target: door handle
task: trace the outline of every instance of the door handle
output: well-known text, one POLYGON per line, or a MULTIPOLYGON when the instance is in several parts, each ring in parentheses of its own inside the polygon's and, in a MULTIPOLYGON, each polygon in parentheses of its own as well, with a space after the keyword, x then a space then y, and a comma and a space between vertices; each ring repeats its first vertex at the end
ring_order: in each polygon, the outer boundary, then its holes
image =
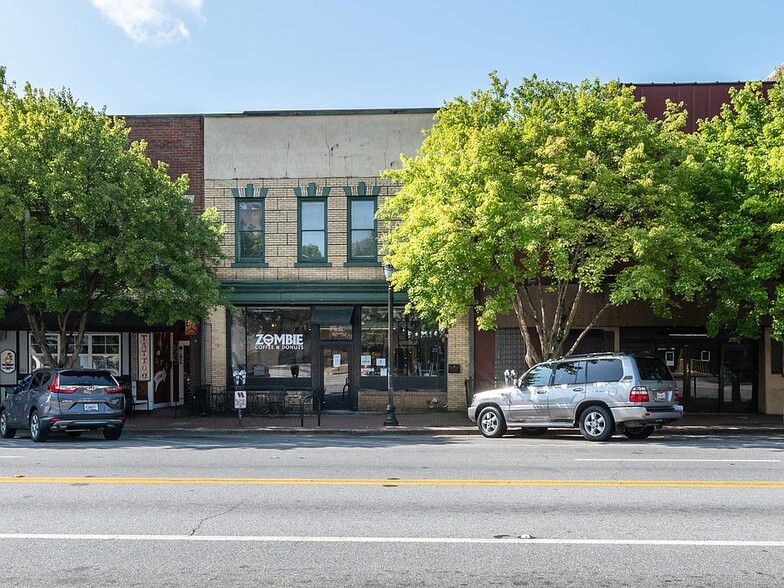
POLYGON ((584 388, 580 387, 581 388, 574 388, 575 393, 576 392, 580 392, 584 391, 584 388))
POLYGON ((538 389, 537 394, 546 394, 547 392, 547 390, 539 390, 538 389))

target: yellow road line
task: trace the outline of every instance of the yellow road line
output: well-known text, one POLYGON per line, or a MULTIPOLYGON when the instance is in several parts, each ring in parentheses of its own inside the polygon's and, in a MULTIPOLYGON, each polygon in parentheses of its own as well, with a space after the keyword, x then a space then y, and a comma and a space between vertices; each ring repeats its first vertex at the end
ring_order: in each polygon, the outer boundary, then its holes
POLYGON ((152 485, 236 485, 259 486, 400 486, 423 487, 589 487, 600 488, 604 487, 617 488, 629 487, 636 488, 729 488, 784 489, 784 481, 699 481, 677 480, 492 480, 470 479, 422 479, 300 478, 150 478, 98 477, 18 477, 0 477, 0 484, 81 484, 152 485))

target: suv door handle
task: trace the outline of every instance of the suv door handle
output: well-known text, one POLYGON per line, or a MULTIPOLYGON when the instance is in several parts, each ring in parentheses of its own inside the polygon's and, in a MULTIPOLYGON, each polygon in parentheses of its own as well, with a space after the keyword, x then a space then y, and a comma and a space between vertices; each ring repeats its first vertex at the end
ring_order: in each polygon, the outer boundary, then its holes
POLYGON ((547 390, 537 390, 537 394, 546 394, 547 392, 547 390))
POLYGON ((578 388, 574 388, 575 393, 576 392, 580 392, 584 391, 584 388, 580 387, 578 388))

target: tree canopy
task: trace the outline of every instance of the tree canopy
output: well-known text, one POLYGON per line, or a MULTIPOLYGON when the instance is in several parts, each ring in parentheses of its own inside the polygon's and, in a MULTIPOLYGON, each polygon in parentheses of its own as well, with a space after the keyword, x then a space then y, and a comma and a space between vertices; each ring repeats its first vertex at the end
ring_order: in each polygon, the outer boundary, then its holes
POLYGON ((784 331, 784 167, 784 87, 780 78, 767 92, 759 81, 731 91, 731 100, 722 107, 720 115, 699 124, 699 137, 704 153, 703 165, 699 179, 694 186, 695 201, 702 212, 701 223, 712 240, 715 259, 711 264, 711 280, 715 293, 715 308, 710 318, 709 328, 713 334, 722 329, 739 336, 758 337, 761 320, 771 316, 774 333, 780 337, 784 331))
POLYGON ((400 190, 381 205, 377 216, 391 225, 384 241, 385 259, 395 265, 394 285, 407 291, 413 308, 444 326, 474 307, 480 328, 494 328, 498 315, 514 310, 526 345, 526 363, 570 353, 608 307, 636 300, 646 301, 660 314, 704 291, 709 253, 704 234, 693 228, 697 217, 691 191, 699 165, 694 155, 701 153, 695 139, 679 131, 687 114, 671 104, 660 120, 650 120, 630 88, 617 82, 585 81, 578 85, 529 78, 509 93, 508 84, 492 73, 489 88, 444 104, 415 158, 403 158, 402 168, 384 173, 401 184, 400 190), (595 295, 592 313, 571 349, 563 347, 588 294, 595 295))
POLYGON ((185 194, 188 186, 186 175, 171 181, 164 163, 153 166, 145 153, 145 142, 130 142, 124 122, 76 101, 68 90, 44 92, 26 85, 21 95, 5 79, 5 70, 0 67, 0 211, 0 309, 14 304, 23 307, 34 335, 51 365, 76 365, 87 320, 93 316, 108 320, 123 312, 132 312, 152 324, 172 324, 178 320, 196 320, 225 299, 212 268, 221 255, 220 245, 224 228, 214 209, 196 217, 185 194), (61 349, 72 348, 71 356, 54 357, 45 342, 45 332, 53 327, 45 322, 49 316, 56 316, 61 349), (65 346, 68 335, 75 337, 74 345, 65 346))

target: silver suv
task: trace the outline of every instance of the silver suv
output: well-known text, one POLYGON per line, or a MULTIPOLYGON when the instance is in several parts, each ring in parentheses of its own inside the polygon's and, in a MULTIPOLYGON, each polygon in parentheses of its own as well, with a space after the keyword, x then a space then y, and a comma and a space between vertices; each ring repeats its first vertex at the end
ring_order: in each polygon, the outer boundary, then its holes
POLYGON ((14 438, 17 429, 29 429, 32 440, 36 442, 45 442, 51 431, 63 431, 72 436, 79 436, 82 432, 90 430, 101 430, 106 440, 115 440, 120 438, 125 420, 124 407, 124 397, 121 386, 109 371, 74 368, 42 368, 35 371, 15 388, 6 392, 6 397, 0 405, 0 438, 14 438))
POLYGON ((478 424, 480 432, 487 437, 500 437, 511 427, 520 427, 524 433, 532 435, 543 433, 547 428, 570 428, 579 426, 582 436, 591 441, 606 441, 617 431, 633 439, 646 439, 656 428, 680 419, 683 413, 676 384, 670 370, 661 359, 653 356, 634 356, 621 353, 601 353, 573 356, 537 364, 520 377, 513 386, 475 394, 468 410, 469 419, 478 424))

